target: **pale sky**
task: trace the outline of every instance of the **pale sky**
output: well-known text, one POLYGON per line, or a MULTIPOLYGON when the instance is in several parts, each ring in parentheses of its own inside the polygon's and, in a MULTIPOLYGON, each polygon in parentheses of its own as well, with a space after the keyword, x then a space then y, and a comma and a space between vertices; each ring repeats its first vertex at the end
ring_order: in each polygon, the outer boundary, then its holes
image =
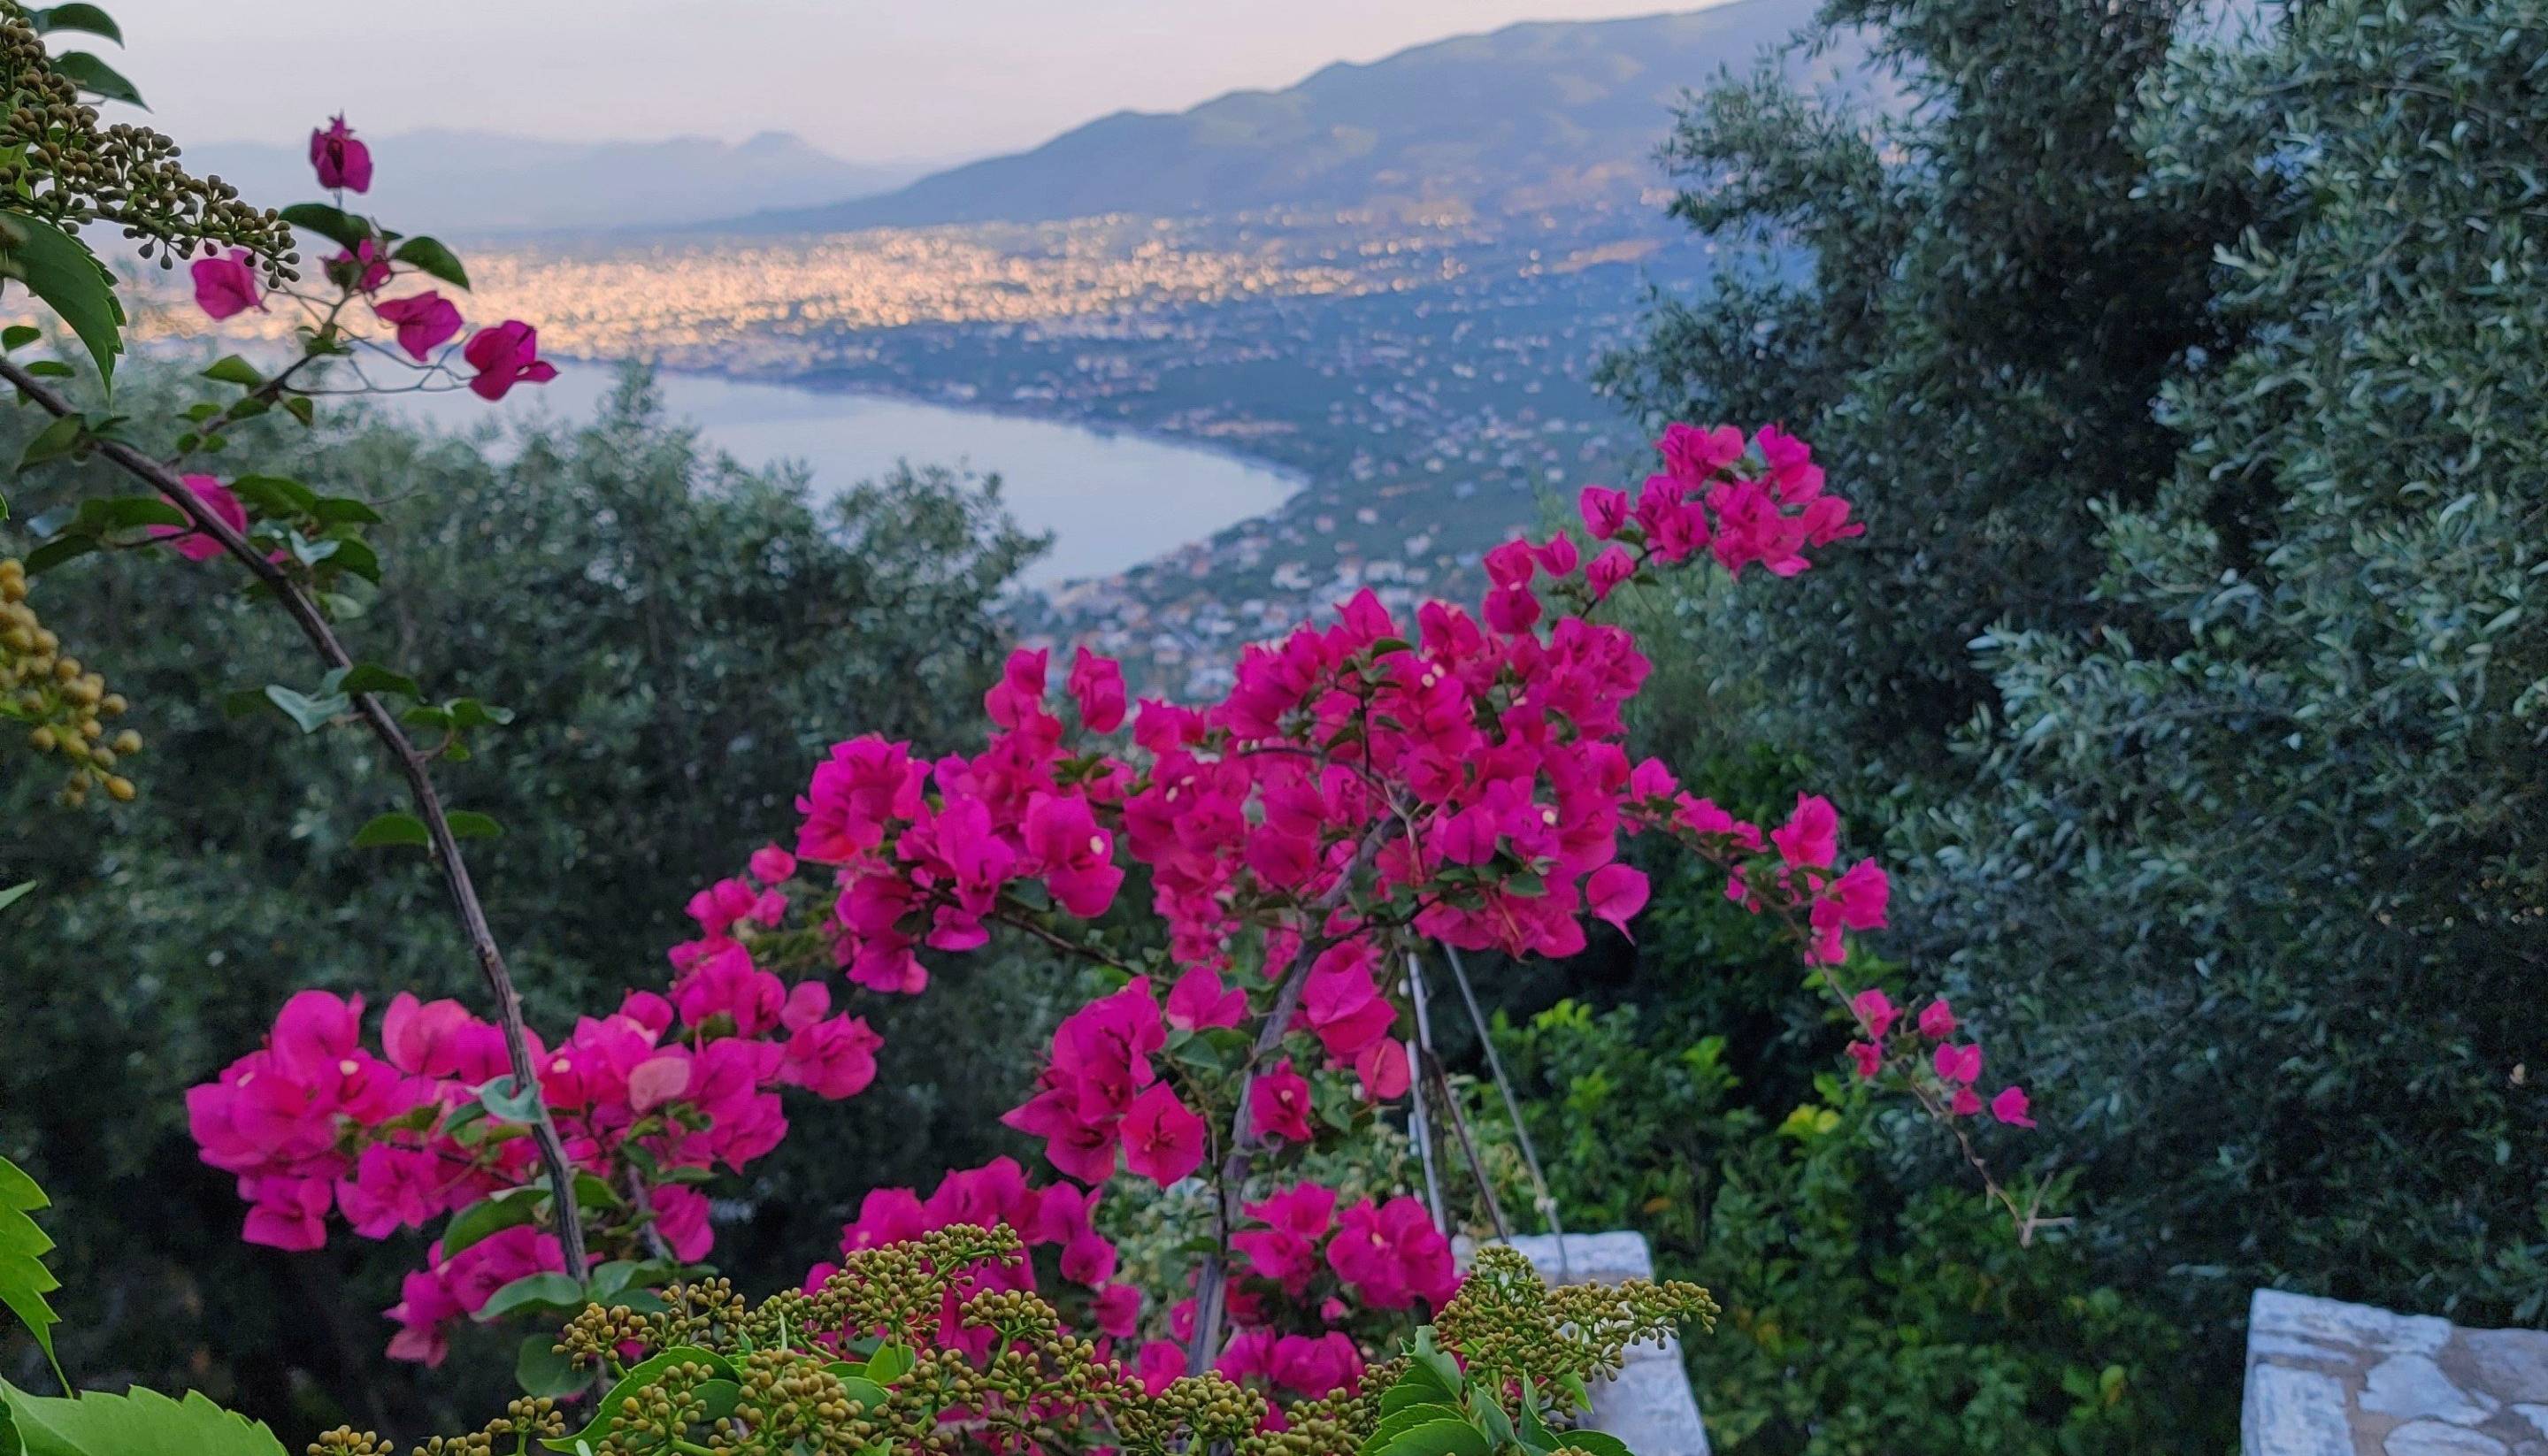
POLYGON ((1370 60, 1414 44, 1525 20, 1601 18, 1699 7, 1701 0, 110 0, 130 47, 99 46, 150 101, 156 124, 182 141, 297 140, 321 117, 342 108, 357 129, 381 136, 440 125, 575 140, 703 135, 736 140, 765 130, 789 131, 850 160, 937 159, 1016 148, 1115 109, 1177 110, 1237 87, 1281 88, 1333 59, 1370 60))

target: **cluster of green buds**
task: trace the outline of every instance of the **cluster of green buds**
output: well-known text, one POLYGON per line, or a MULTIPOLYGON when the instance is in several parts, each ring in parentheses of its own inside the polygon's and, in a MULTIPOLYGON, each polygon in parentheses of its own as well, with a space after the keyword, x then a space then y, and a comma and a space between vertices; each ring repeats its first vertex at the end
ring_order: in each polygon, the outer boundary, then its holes
POLYGON ((57 756, 69 766, 59 797, 70 806, 82 805, 95 790, 121 803, 136 797, 136 786, 117 771, 121 763, 141 751, 141 736, 130 729, 109 733, 108 722, 128 710, 126 698, 110 691, 103 677, 61 651, 58 636, 45 626, 29 600, 29 581, 22 561, 0 558, 0 715, 27 725, 27 744, 40 754, 57 756))
POLYGON ((1616 1376, 1630 1346, 1668 1339, 1689 1324, 1712 1330, 1719 1309, 1705 1289, 1684 1282, 1630 1279, 1614 1284, 1546 1285, 1524 1255, 1506 1245, 1491 1244, 1478 1249, 1471 1274, 1435 1320, 1434 1333, 1442 1348, 1460 1356, 1472 1386, 1498 1391, 1529 1381, 1550 1392, 1579 1392, 1590 1382, 1616 1376))
MULTIPOLYGON (((1284 1407, 1280 1430, 1265 1429, 1273 1410, 1266 1397, 1213 1373, 1173 1380, 1155 1393, 1091 1341, 1064 1330, 1055 1309, 1031 1291, 973 1287, 972 1275, 1025 1257, 1012 1229, 954 1226, 906 1242, 851 1252, 821 1287, 749 1304, 721 1278, 665 1290, 659 1310, 591 1306, 567 1324, 556 1350, 609 1386, 580 1429, 569 1430, 548 1401, 522 1402, 483 1431, 413 1447, 413 1456, 821 1456, 1109 1448, 1131 1456, 1185 1456, 1216 1450, 1246 1456, 1430 1456, 1446 1451, 1548 1456, 1623 1456, 1613 1437, 1554 1429, 1567 1409, 1535 1393, 1583 1392, 1585 1381, 1615 1370, 1629 1345, 1713 1318, 1715 1306, 1695 1286, 1647 1282, 1549 1291, 1522 1257, 1501 1246, 1480 1251, 1477 1272, 1440 1316, 1441 1344, 1423 1330, 1408 1354, 1371 1365, 1357 1389, 1284 1407), (960 1325, 991 1335, 985 1356, 932 1344, 951 1290, 960 1325)), ((310 1447, 311 1456, 390 1456, 379 1436, 340 1428, 310 1447)))
POLYGON ((219 177, 196 178, 179 164, 177 143, 151 129, 120 124, 101 126, 99 112, 81 99, 81 83, 60 67, 24 6, 0 0, 0 63, 6 66, 8 97, 0 116, 0 190, 8 208, 70 228, 100 219, 122 226, 126 237, 140 239, 140 253, 172 268, 179 257, 228 246, 245 248, 258 258, 271 285, 297 276, 291 230, 275 211, 252 208, 219 177))
MULTIPOLYGON (((457 1437, 434 1436, 412 1450, 412 1456, 545 1456, 551 1444, 567 1430, 567 1424, 552 1399, 522 1397, 510 1402, 504 1413, 477 1431, 457 1437)), ((376 1434, 343 1427, 323 1433, 307 1447, 310 1456, 394 1456, 394 1445, 376 1434)))

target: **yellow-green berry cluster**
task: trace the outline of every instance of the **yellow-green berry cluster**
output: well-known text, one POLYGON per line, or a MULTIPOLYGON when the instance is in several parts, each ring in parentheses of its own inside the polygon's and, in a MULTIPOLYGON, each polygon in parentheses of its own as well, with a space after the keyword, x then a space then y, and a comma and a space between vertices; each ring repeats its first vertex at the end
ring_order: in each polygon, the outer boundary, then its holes
POLYGON ((108 724, 128 710, 126 698, 109 690, 105 679, 62 651, 58 636, 46 627, 30 601, 30 585, 22 562, 0 558, 0 715, 25 725, 25 742, 39 754, 60 758, 68 767, 59 796, 74 807, 98 790, 120 803, 136 797, 136 786, 118 771, 122 763, 141 751, 141 737, 131 729, 110 732, 108 724))

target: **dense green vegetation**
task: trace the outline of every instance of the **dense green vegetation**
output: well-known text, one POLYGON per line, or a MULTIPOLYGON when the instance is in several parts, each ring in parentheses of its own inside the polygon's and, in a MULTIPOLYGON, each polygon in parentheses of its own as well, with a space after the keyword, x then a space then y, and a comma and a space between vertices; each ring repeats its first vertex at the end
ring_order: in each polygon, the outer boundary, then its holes
MULTIPOLYGON (((2034 1083, 2085 1278, 2135 1292, 2186 1331, 2216 1414, 2235 1401, 2237 1317, 2258 1284, 2321 1292, 2487 1324, 2548 1320, 2548 1102, 2536 1076, 2548 906, 2548 600, 2541 599, 2548 488, 2548 200, 2536 170, 2548 6, 2349 0, 2270 13, 2246 30, 2175 3, 2020 7, 1963 0, 1841 0, 1825 23, 1864 26, 1920 104, 1896 119, 1834 111, 1766 79, 1697 99, 1668 148, 1689 188, 1675 210, 1715 236, 1810 247, 1808 279, 1764 269, 1715 298, 1660 307, 1647 344, 1605 375, 1630 406, 1657 417, 1779 417, 1811 439, 1869 521, 1865 547, 1774 592, 1692 595, 1676 607, 1693 678, 1657 746, 1782 744, 1821 780, 1857 774, 1845 810, 1883 825, 1905 884, 1890 951, 1946 986, 2034 1083)), ((1719 1220, 1691 1255, 1700 1277, 1739 1284, 1753 1231, 1719 1220)), ((1659 956, 1630 984, 1639 1000, 1688 1004, 1678 957, 1659 956)), ((2124 1364, 2169 1359, 2142 1322, 2109 1329, 2124 1364)), ((1734 1093, 1774 1122, 1799 1099, 1781 1088, 1734 1093)), ((1848 1361, 1866 1347, 1842 1339, 1794 1367, 1848 1361)), ((1905 1433, 1873 1450, 1970 1449, 1905 1433)), ((1717 1031, 1704 1007, 1673 1037, 1717 1031)), ((1807 1258, 1836 1282, 1866 1272, 1807 1258)))
MULTIPOLYGON (((446 693, 471 692, 518 715, 446 773, 452 798, 509 826, 471 857, 537 1026, 559 1029, 659 978, 664 948, 691 933, 682 901, 791 821, 788 803, 830 739, 865 727, 951 747, 1007 645, 990 612, 1002 588, 1040 546, 1007 523, 993 487, 912 470, 818 504, 800 483, 716 462, 634 383, 600 418, 490 450, 381 422, 262 429, 237 447, 307 480, 382 502, 398 524, 380 607, 346 627, 446 693)), ((74 649, 111 668, 149 746, 130 767, 144 800, 111 820, 46 806, 56 776, 19 757, 0 787, 0 879, 43 882, 7 914, 0 994, 12 1012, 0 1079, 6 1147, 54 1196, 64 1363, 91 1383, 128 1379, 209 1395, 314 1431, 339 1415, 406 1430, 476 1409, 510 1382, 510 1342, 462 1342, 454 1371, 428 1381, 380 1359, 386 1308, 414 1250, 340 1237, 323 1253, 285 1255, 242 1245, 230 1180, 196 1161, 181 1091, 256 1043, 293 989, 482 996, 423 857, 347 843, 400 790, 367 743, 348 733, 306 738, 273 711, 227 718, 224 691, 318 677, 281 614, 240 594, 230 575, 158 558, 83 562, 40 583, 48 620, 74 649)), ((1036 965, 992 958, 951 975, 945 993, 889 1004, 873 1017, 887 1041, 877 1087, 855 1102, 791 1106, 802 1133, 754 1172, 751 1218, 720 1228, 719 1263, 760 1288, 794 1283, 868 1185, 919 1180, 980 1156, 1012 1090, 1030 1079, 1031 1026, 1066 987, 1036 965)), ((115 483, 63 472, 19 484, 27 513, 115 483)), ((130 410, 177 384, 136 368, 120 392, 130 410)), ((22 1341, 11 1378, 40 1385, 41 1356, 22 1341)))

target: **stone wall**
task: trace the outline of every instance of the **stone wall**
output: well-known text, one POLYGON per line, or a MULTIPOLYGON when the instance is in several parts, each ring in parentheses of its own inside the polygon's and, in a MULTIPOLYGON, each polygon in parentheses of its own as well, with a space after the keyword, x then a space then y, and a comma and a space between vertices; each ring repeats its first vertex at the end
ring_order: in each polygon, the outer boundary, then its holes
POLYGON ((2261 1289, 2252 1300, 2242 1421, 2244 1456, 2548 1456, 2548 1331, 2464 1329, 2437 1318, 2403 1316, 2375 1308, 2261 1289))

